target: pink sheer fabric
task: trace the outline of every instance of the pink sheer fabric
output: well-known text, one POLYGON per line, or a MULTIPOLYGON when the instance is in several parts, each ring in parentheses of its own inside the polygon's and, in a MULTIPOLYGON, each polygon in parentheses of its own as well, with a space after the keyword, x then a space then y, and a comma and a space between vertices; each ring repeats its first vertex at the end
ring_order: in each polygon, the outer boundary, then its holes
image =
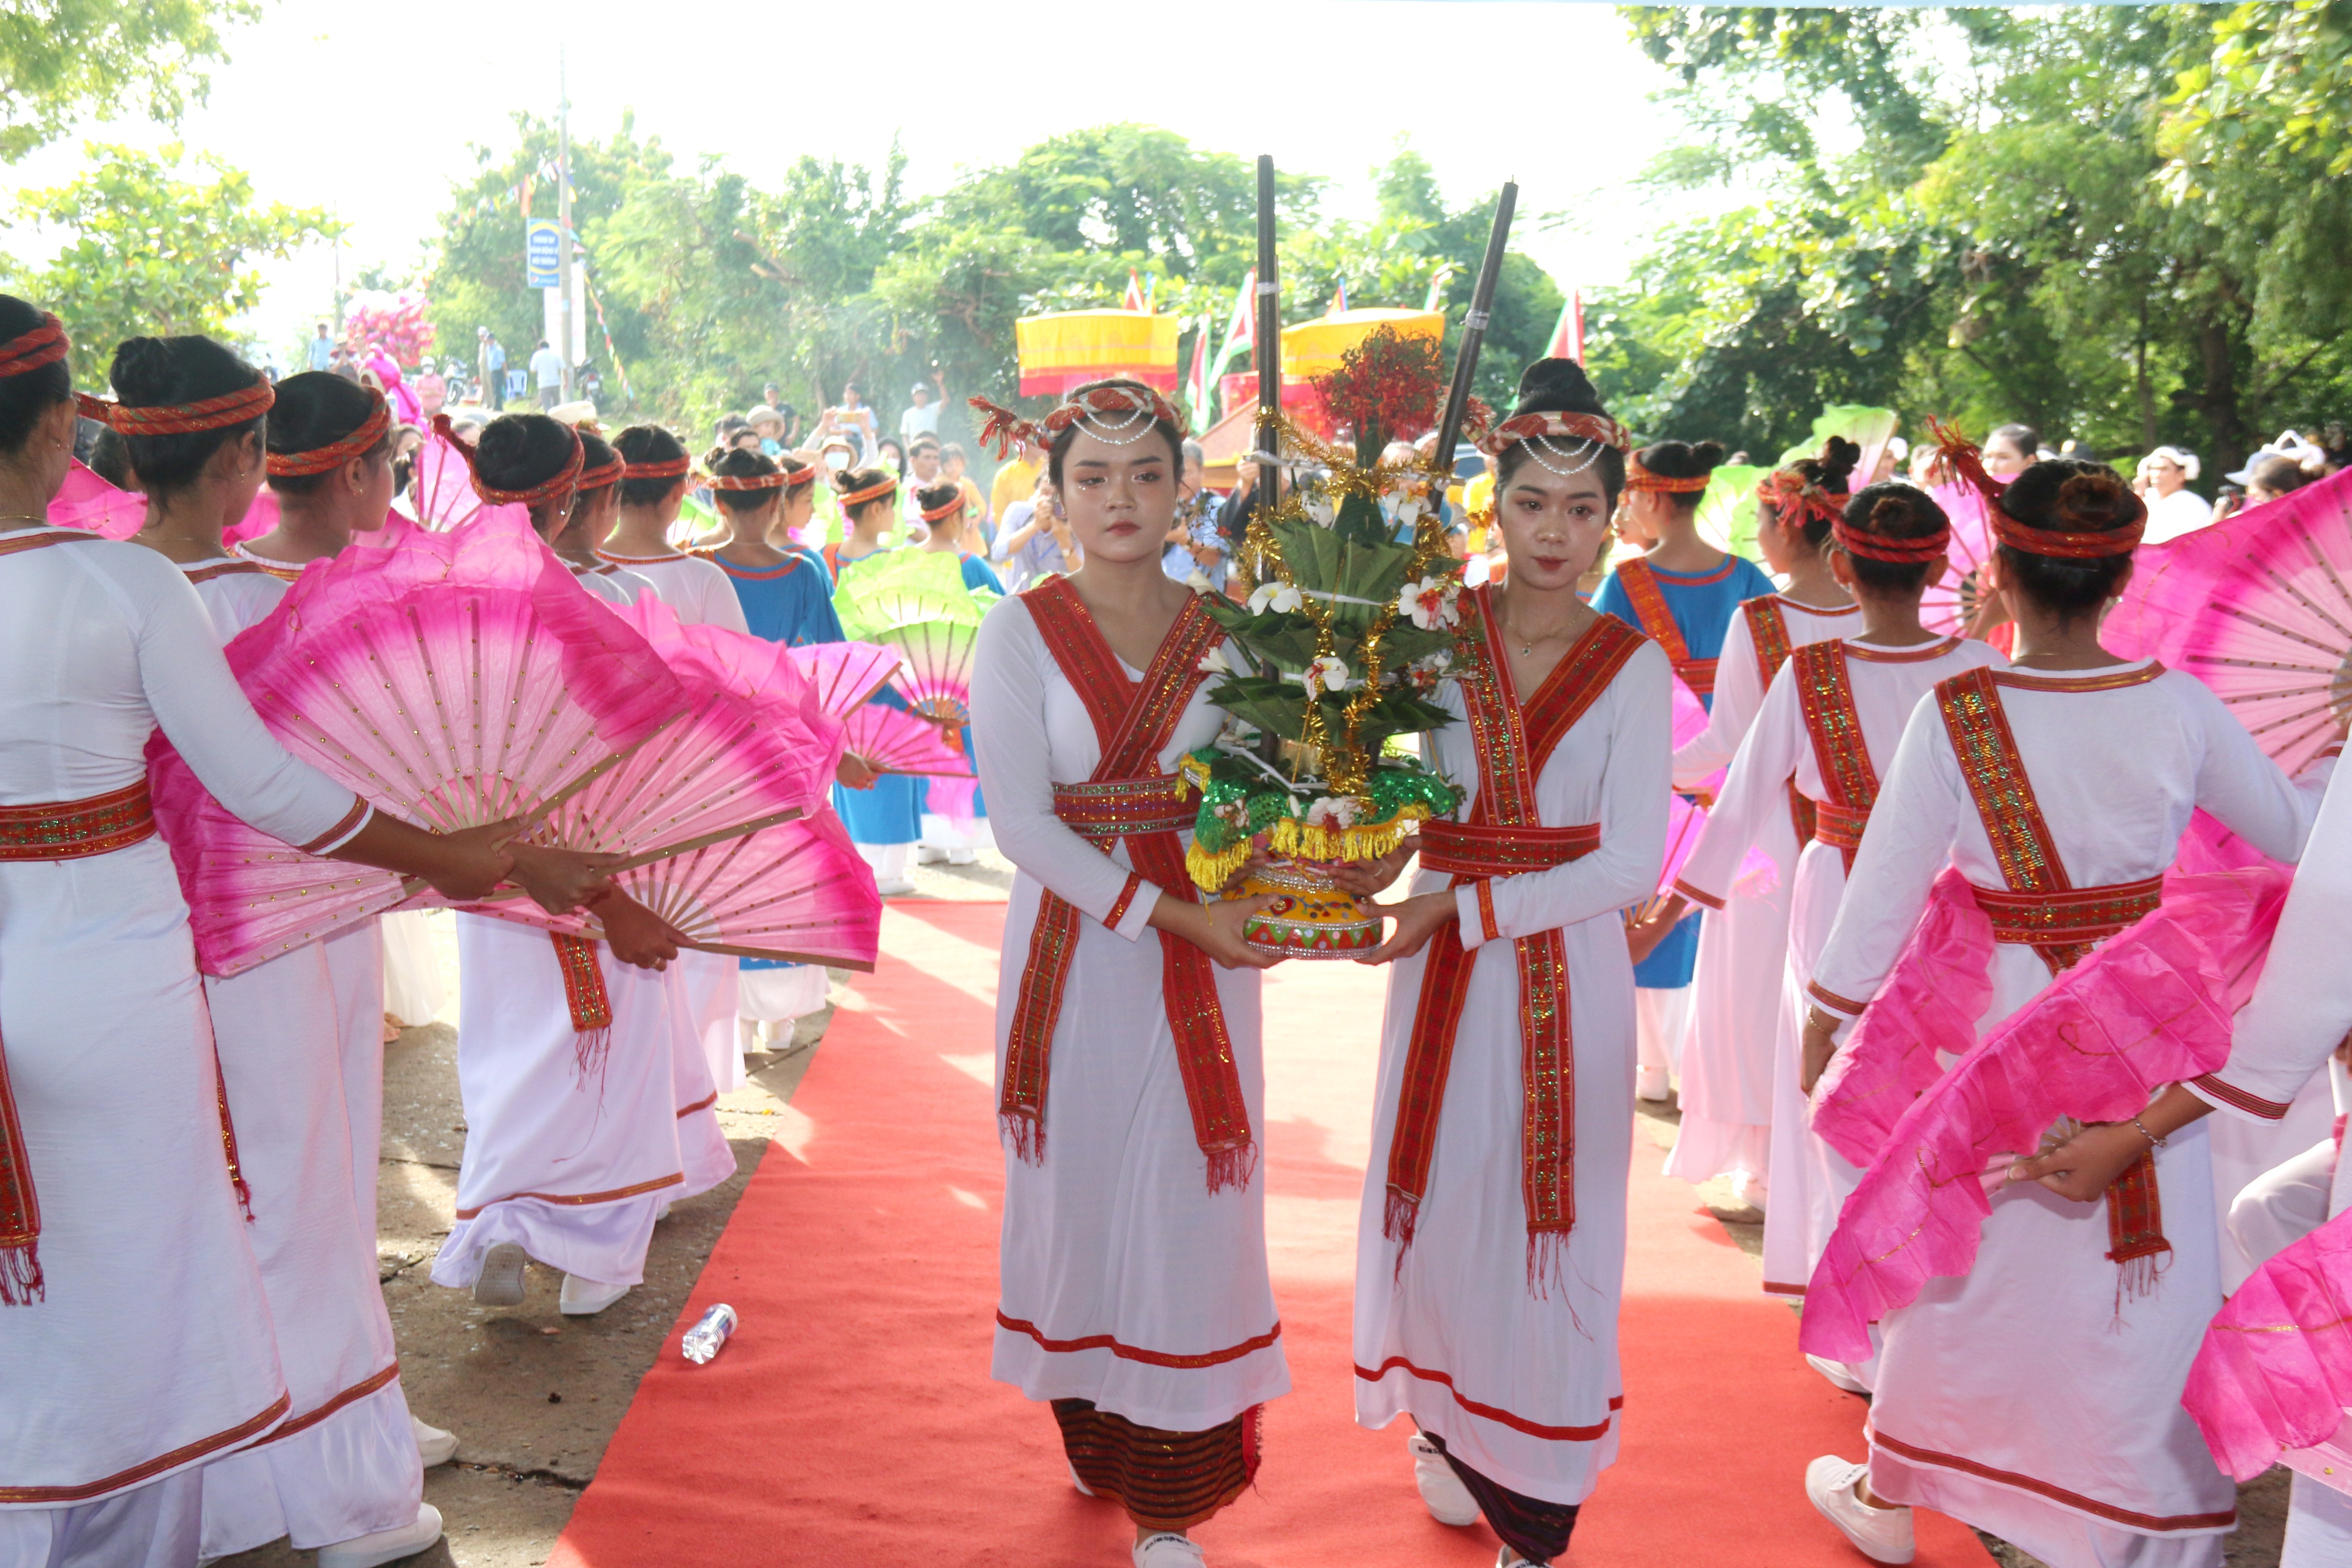
MULTIPOLYGON (((1871 1354, 1868 1324, 1916 1299, 1930 1278, 1965 1275, 1973 1264, 1990 1198, 2011 1156, 2033 1150, 2060 1118, 2113 1121, 2138 1112, 2157 1088, 2215 1070, 2228 1058, 2232 1015, 2252 994, 2290 878, 2266 865, 2238 870, 2167 873, 2162 906, 2098 949, 2002 1023, 1901 1110, 1851 1199, 1810 1282, 1800 1341, 1807 1352, 1856 1363, 1871 1354)), ((1911 1037, 1847 1068, 1841 1088, 1851 1110, 1841 1130, 1856 1142, 1920 1075, 1934 1058, 1922 1056, 1930 1032, 1949 1026, 1921 1012, 1915 991, 1910 1013, 1890 1020, 1911 1037)), ((1956 918, 1919 957, 1948 971, 1964 971, 1971 934, 1956 918)))
POLYGON ((145 510, 145 497, 112 485, 77 459, 72 459, 63 486, 46 510, 49 525, 88 530, 110 539, 128 539, 142 526, 145 510))

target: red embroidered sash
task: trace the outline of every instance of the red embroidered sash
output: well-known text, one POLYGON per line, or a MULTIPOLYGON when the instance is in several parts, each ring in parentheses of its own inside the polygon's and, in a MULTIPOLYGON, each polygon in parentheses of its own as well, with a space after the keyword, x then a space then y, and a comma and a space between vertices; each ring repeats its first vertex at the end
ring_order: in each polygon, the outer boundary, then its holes
MULTIPOLYGON (((1746 601, 1741 607, 1748 621, 1750 639, 1759 670, 1759 690, 1767 691, 1793 650, 1781 600, 1773 595, 1746 601)), ((1795 787, 1793 778, 1786 785, 1792 826, 1799 849, 1817 834, 1816 805, 1795 787)))
MULTIPOLYGON (((2004 892, 1975 888, 1976 901, 1993 920, 1996 941, 2030 942, 2054 975, 2080 961, 2096 942, 2117 932, 2158 905, 2162 879, 2076 889, 2064 868, 2019 752, 1990 668, 1979 668, 1944 680, 1935 689, 1942 718, 2007 886, 2004 892)), ((2162 1233, 2156 1165, 2151 1152, 2129 1168, 2107 1189, 2110 1258, 2125 1268, 2136 1289, 2151 1282, 2156 1258, 2172 1250, 2162 1233)))
MULTIPOLYGON (((1105 850, 1123 840, 1135 870, 1112 915, 1116 922, 1145 879, 1172 896, 1198 902, 1178 834, 1193 814, 1178 809, 1174 778, 1158 773, 1158 759, 1205 676, 1198 661, 1225 636, 1197 598, 1187 603, 1139 683, 1130 682, 1068 579, 1056 577, 1022 594, 1047 649, 1087 708, 1100 744, 1100 761, 1087 783, 1055 790, 1055 814, 1105 850)), ((1209 1191, 1246 1185, 1255 1163, 1255 1142, 1209 956, 1189 942, 1162 935, 1162 994, 1198 1144, 1206 1158, 1209 1191)), ((1018 1158, 1042 1163, 1053 1039, 1078 938, 1079 911, 1049 890, 1042 897, 1010 1032, 998 1116, 1018 1158)))
MULTIPOLYGON (((1478 787, 1469 820, 1459 826, 1431 821, 1423 827, 1424 864, 1453 872, 1455 887, 1475 879, 1487 939, 1496 936, 1488 896, 1492 877, 1566 863, 1600 847, 1598 826, 1548 828, 1539 824, 1535 782, 1559 742, 1608 687, 1644 638, 1612 617, 1602 616, 1561 659, 1525 709, 1518 701, 1487 591, 1482 587, 1465 596, 1475 609, 1457 647, 1457 677, 1479 765, 1478 787)), ((1574 1219, 1574 1064, 1564 938, 1556 927, 1513 941, 1520 987, 1523 1100, 1522 1176, 1530 1284, 1540 1291, 1574 1219)), ((1398 1267, 1411 1244, 1428 1181, 1454 1047, 1475 963, 1451 923, 1432 939, 1422 978, 1388 1160, 1383 1235, 1398 1243, 1398 1267)))
POLYGON ((599 956, 599 943, 595 939, 551 931, 551 939, 564 987, 568 1011, 574 1031, 577 1071, 584 1079, 599 1071, 609 1049, 613 1013, 599 956))
MULTIPOLYGON (((0 861, 68 860, 107 853, 145 840, 156 832, 145 778, 129 786, 84 800, 0 807, 0 861)), ((23 1131, 15 1104, 6 1067, 5 1042, 0 1042, 0 1306, 30 1305, 45 1299, 45 1283, 38 1256, 41 1215, 23 1131)), ((0 552, 38 547, 36 542, 0 542, 0 552)), ((236 1175, 233 1143, 227 1142, 233 1181, 236 1175)), ((60 542, 56 535, 35 536, 38 542, 60 542)))
POLYGON ((1796 684, 1803 719, 1826 795, 1818 808, 1814 837, 1839 849, 1848 874, 1881 785, 1868 753, 1854 703, 1845 647, 1841 640, 1832 639, 1796 650, 1796 684))
POLYGON ((1614 568, 1620 584, 1632 604, 1643 632, 1659 643, 1667 654, 1675 672, 1700 697, 1712 696, 1719 660, 1694 658, 1652 569, 1645 561, 1635 557, 1614 568))

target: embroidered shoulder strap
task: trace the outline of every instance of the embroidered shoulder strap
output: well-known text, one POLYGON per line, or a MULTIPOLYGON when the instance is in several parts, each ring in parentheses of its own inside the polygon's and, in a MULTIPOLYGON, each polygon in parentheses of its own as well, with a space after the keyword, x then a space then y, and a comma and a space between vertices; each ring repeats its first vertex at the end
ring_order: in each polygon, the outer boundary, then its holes
POLYGON ((0 557, 33 551, 53 545, 101 538, 99 534, 87 530, 74 529, 45 531, 33 531, 0 538, 0 557))
MULTIPOLYGON (((1158 759, 1205 677, 1199 659, 1225 635, 1195 597, 1188 603, 1160 645, 1141 682, 1131 682, 1068 579, 1055 577, 1022 595, 1047 650, 1086 706, 1102 751, 1089 783, 1157 782, 1158 759)), ((1255 1164, 1255 1142, 1211 960, 1203 951, 1186 941, 1161 936, 1162 994, 1198 1144, 1206 1159, 1209 1189, 1246 1185, 1255 1164)), ((1018 1158, 1042 1163, 1053 1040, 1079 935, 1079 910, 1050 890, 1043 892, 1010 1030, 998 1116, 1018 1158)), ((1177 832, 1163 829, 1120 834, 1134 869, 1112 917, 1116 921, 1146 879, 1171 896, 1197 901, 1177 832)))
MULTIPOLYGON (((2050 895, 2074 890, 2032 790, 1998 691, 1996 673, 1988 667, 1978 667, 1940 682, 1935 692, 1947 730, 2008 889, 2012 892, 2050 895)), ((2124 1268, 2126 1284, 2149 1279, 2156 1257, 2172 1250, 2163 1234, 2156 1168, 2151 1152, 2129 1167, 2110 1186, 2106 1194, 2111 1248, 2107 1256, 2124 1268)), ((2074 964, 2090 950, 2085 942, 2035 944, 2053 973, 2074 964)))
POLYGON ((1615 570, 1620 584, 1633 607, 1643 631, 1661 645, 1678 671, 1691 662, 1691 652, 1673 616, 1658 581, 1646 561, 1637 557, 1619 564, 1615 570))
POLYGON ((1759 669, 1760 689, 1767 689, 1791 653, 1791 643, 1782 603, 1776 595, 1763 595, 1745 602, 1741 607, 1748 622, 1751 645, 1759 669))
MULTIPOLYGON (((1554 668, 1525 711, 1517 704, 1496 614, 1484 589, 1469 596, 1475 636, 1461 638, 1457 673, 1477 758, 1479 786, 1470 820, 1497 826, 1538 826, 1534 782, 1559 742, 1611 684, 1645 638, 1612 616, 1601 616, 1554 668)), ((1522 1058, 1522 1189, 1530 1286, 1543 1293, 1574 1221, 1574 1063, 1564 937, 1556 927, 1512 942, 1519 982, 1522 1058)), ((1399 1243, 1398 1268, 1410 1248, 1431 1169, 1453 1053, 1475 963, 1452 924, 1433 937, 1423 968, 1387 1164, 1383 1235, 1399 1243)))
MULTIPOLYGON (((1880 784, 1866 748, 1854 703, 1844 643, 1835 638, 1798 648, 1791 655, 1801 713, 1828 801, 1843 821, 1866 818, 1875 802, 1880 784)), ((1841 833, 1838 844, 1847 869, 1851 873, 1857 834, 1841 833)))

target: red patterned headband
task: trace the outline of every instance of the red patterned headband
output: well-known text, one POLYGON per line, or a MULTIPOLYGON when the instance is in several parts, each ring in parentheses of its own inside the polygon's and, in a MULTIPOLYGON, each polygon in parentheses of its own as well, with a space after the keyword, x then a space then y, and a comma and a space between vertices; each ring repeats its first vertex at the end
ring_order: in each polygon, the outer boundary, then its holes
POLYGON ((1938 445, 1939 454, 1960 479, 1974 486, 1985 498, 1993 532, 2000 542, 2028 554, 2062 559, 2101 559, 2132 552, 2145 533, 2146 508, 2116 480, 2079 474, 2061 486, 2058 515, 2072 521, 2088 492, 2082 489, 2087 479, 2104 500, 2118 489, 2139 508, 2139 517, 2126 525, 2100 530, 2047 530, 2022 523, 2010 514, 2003 504, 2007 486, 1982 468, 1981 448, 1932 416, 1927 424, 1938 445))
POLYGON ((843 494, 840 498, 840 503, 845 510, 864 504, 894 493, 897 489, 897 480, 887 479, 873 485, 861 489, 843 494))
POLYGON ((81 394, 77 395, 82 415, 108 424, 125 437, 152 437, 205 432, 241 425, 264 415, 275 403, 275 389, 266 378, 257 378, 251 385, 229 394, 179 405, 129 405, 81 394))
POLYGON ((650 479, 673 479, 684 477, 691 470, 692 459, 683 455, 675 458, 640 462, 625 460, 624 476, 629 480, 650 479))
POLYGON ((1758 481, 1755 493, 1759 500, 1771 505, 1780 512, 1795 514, 1792 520, 1800 523, 1809 518, 1822 521, 1834 529, 1841 520, 1843 508, 1849 497, 1848 492, 1829 490, 1805 478, 1792 468, 1772 470, 1758 481))
POLYGON ((64 359, 71 345, 58 316, 44 311, 39 324, 0 345, 0 378, 6 378, 35 370, 64 359))
POLYGON ((624 460, 616 454, 593 468, 583 466, 575 481, 575 492, 583 495, 605 489, 617 482, 624 477, 625 467, 624 460))
POLYGON ((1626 428, 1607 416, 1554 411, 1520 415, 1499 423, 1475 443, 1489 458, 1498 458, 1506 447, 1522 441, 1568 439, 1626 452, 1633 446, 1626 428))
POLYGON ((373 404, 370 413, 352 433, 338 440, 307 451, 296 453, 268 452, 265 458, 266 473, 276 479, 322 474, 372 451, 385 435, 390 424, 389 408, 381 393, 368 389, 373 404))
POLYGON ((968 400, 971 406, 987 416, 978 437, 982 445, 993 445, 999 458, 1006 457, 1017 443, 1047 446, 1073 425, 1087 420, 1104 438, 1122 445, 1143 434, 1137 426, 1151 421, 1166 422, 1182 437, 1190 435, 1184 420, 1172 405, 1150 388, 1118 385, 1094 388, 1073 395, 1035 422, 1024 420, 1012 411, 977 395, 968 400))
POLYGON ((783 470, 786 489, 795 489, 814 484, 820 471, 814 465, 803 465, 798 468, 783 470))
POLYGON ((744 477, 724 476, 713 476, 710 482, 713 489, 728 491, 748 491, 785 488, 790 482, 790 476, 780 469, 772 472, 744 477))
POLYGON ((1832 536, 1836 544, 1852 555, 1889 563, 1910 564, 1933 561, 1946 554, 1952 535, 1948 524, 1931 535, 1897 540, 1852 528, 1840 517, 1832 522, 1832 536))
POLYGON ((1677 478, 1660 475, 1649 470, 1636 453, 1631 457, 1624 488, 1629 490, 1647 490, 1669 493, 1693 493, 1705 490, 1712 481, 1712 474, 1685 478, 1677 478))
POLYGON ((938 522, 953 516, 964 509, 967 500, 960 489, 954 498, 935 509, 921 509, 919 513, 922 521, 927 523, 938 522))
POLYGON ((576 431, 568 426, 562 426, 572 440, 568 462, 558 473, 538 485, 523 490, 502 490, 484 483, 476 468, 476 449, 457 437, 446 414, 436 414, 432 424, 436 432, 459 453, 467 464, 473 489, 482 499, 493 504, 510 504, 530 507, 576 492, 584 459, 584 447, 576 431))

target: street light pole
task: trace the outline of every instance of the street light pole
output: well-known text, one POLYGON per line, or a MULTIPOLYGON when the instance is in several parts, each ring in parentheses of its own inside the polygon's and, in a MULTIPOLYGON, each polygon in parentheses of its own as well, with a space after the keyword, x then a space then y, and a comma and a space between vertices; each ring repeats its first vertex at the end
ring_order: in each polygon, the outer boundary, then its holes
POLYGON ((572 353, 574 301, 573 288, 574 250, 572 236, 572 192, 569 175, 568 94, 568 70, 565 47, 559 44, 559 243, 561 297, 558 351, 562 365, 562 401, 572 401, 574 371, 572 353))

